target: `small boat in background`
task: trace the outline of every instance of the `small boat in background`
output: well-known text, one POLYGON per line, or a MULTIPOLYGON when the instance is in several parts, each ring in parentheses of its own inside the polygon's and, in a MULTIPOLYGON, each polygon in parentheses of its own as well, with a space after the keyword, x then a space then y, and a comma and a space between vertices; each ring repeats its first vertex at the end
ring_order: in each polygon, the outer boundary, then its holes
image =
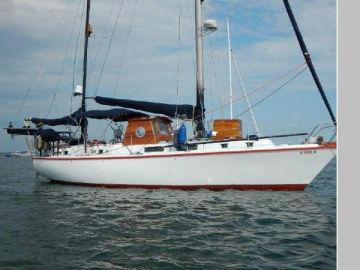
POLYGON ((24 152, 17 151, 13 151, 15 152, 11 152, 4 155, 7 157, 31 157, 31 155, 30 151, 22 151, 24 152))

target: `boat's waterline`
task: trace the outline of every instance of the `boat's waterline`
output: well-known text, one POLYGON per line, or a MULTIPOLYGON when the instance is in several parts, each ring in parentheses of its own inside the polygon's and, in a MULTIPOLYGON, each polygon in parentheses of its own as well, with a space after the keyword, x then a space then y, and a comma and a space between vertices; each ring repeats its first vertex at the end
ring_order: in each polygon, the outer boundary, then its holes
POLYGON ((40 174, 57 183, 77 185, 120 188, 150 188, 193 189, 204 188, 216 190, 231 189, 240 189, 247 190, 251 189, 296 190, 303 190, 328 163, 335 155, 334 146, 308 146, 300 145, 289 148, 277 147, 269 149, 211 152, 205 152, 166 154, 155 154, 124 156, 109 156, 53 157, 33 157, 35 170, 40 174))
POLYGON ((111 188, 119 188, 126 189, 130 188, 139 189, 161 189, 184 190, 189 190, 206 189, 216 191, 220 191, 229 189, 240 190, 268 190, 299 191, 304 190, 307 185, 303 184, 293 184, 285 185, 287 184, 277 185, 196 185, 198 186, 192 185, 142 185, 120 184, 105 184, 83 183, 79 183, 69 182, 57 180, 50 180, 51 183, 59 184, 64 185, 69 185, 90 187, 111 188))

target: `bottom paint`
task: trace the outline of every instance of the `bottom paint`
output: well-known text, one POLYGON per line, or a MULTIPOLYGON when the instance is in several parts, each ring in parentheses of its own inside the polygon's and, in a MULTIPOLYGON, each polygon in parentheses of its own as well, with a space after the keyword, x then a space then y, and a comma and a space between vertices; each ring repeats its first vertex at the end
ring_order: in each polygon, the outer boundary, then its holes
POLYGON ((51 180, 52 183, 65 185, 82 186, 94 187, 113 188, 129 188, 152 189, 162 189, 183 190, 187 190, 206 189, 215 191, 219 191, 228 189, 243 190, 275 190, 280 191, 278 190, 291 191, 297 191, 304 190, 306 186, 305 184, 286 184, 278 185, 280 184, 270 185, 137 185, 115 184, 103 184, 85 183, 77 182, 77 183, 55 180, 51 180))

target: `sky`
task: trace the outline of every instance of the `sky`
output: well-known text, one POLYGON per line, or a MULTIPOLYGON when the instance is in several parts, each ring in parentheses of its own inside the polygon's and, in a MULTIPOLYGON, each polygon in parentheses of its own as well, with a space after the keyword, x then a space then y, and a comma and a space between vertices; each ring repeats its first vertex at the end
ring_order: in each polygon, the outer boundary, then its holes
MULTIPOLYGON (((90 21, 94 32, 89 42, 88 97, 94 95, 169 103, 195 104, 194 0, 92 0, 90 21)), ((16 126, 22 126, 22 119, 29 117, 61 117, 79 108, 80 97, 72 97, 73 85, 81 84, 81 76, 83 45, 84 0, 1 0, 0 5, 0 127, 6 127, 10 121, 14 121, 16 126)), ((282 1, 278 0, 205 0, 204 19, 217 19, 219 30, 204 37, 204 71, 207 120, 229 117, 229 81, 227 46, 226 18, 229 18, 233 52, 246 90, 250 93, 304 63, 303 57, 282 1)), ((254 114, 262 134, 268 135, 286 132, 308 132, 315 124, 331 120, 322 101, 309 71, 305 71, 264 102, 254 108, 254 114)), ((333 110, 336 111, 336 0, 290 0, 294 14, 333 110)), ((11 139, 3 129, 0 133, 0 152, 25 150, 26 145, 22 137, 11 139)), ((254 104, 286 82, 286 77, 251 95, 250 102, 254 104)), ((109 130, 105 121, 90 121, 90 137, 108 136, 109 130)), ((242 96, 240 81, 233 65, 233 89, 235 99, 242 96)), ((245 135, 253 133, 253 126, 247 114, 242 114, 241 118, 245 135)), ((234 103, 234 116, 247 109, 242 99, 234 103)), ((87 108, 102 108, 90 100, 87 108)))

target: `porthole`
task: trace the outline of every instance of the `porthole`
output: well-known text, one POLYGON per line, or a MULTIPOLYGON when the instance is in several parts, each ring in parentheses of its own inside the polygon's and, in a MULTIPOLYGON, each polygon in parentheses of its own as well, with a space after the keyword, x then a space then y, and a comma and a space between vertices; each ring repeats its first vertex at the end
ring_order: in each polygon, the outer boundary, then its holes
POLYGON ((135 132, 135 135, 140 138, 145 136, 145 132, 146 132, 144 127, 138 127, 135 132))

